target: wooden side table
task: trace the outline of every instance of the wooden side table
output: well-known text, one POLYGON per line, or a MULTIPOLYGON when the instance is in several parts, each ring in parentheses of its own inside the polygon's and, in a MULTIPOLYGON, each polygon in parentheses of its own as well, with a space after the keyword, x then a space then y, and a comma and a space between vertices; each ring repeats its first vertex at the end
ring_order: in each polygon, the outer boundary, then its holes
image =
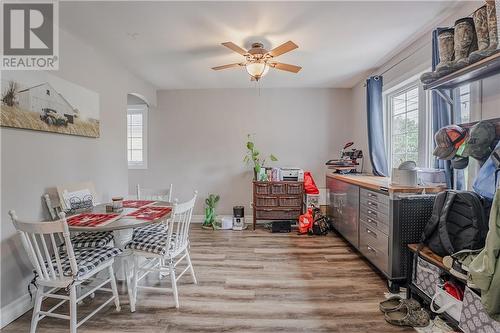
POLYGON ((304 194, 304 187, 303 182, 287 181, 276 182, 262 181, 253 181, 253 230, 255 230, 257 220, 297 220, 302 213, 304 194))

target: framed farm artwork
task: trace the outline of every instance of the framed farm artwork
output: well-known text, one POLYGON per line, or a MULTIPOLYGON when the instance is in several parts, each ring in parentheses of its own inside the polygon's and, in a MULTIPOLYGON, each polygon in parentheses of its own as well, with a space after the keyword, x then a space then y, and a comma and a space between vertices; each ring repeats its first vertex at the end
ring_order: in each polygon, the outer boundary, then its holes
POLYGON ((11 71, 2 73, 1 82, 1 93, 0 126, 42 131, 97 138, 100 134, 99 111, 99 95, 95 92, 43 71, 11 71))

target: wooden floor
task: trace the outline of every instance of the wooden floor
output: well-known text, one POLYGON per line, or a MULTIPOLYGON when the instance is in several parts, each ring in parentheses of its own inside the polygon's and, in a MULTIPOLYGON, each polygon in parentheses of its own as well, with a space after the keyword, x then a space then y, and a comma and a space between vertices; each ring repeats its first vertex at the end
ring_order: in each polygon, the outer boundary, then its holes
MULTIPOLYGON (((122 310, 118 314, 111 305, 100 312, 80 327, 79 332, 239 332, 410 332, 413 329, 403 329, 387 324, 378 309, 378 304, 383 298, 386 290, 384 280, 341 239, 333 233, 323 237, 299 236, 295 234, 272 234, 262 228, 254 231, 205 231, 195 224, 191 234, 191 252, 199 284, 193 285, 188 274, 180 280, 180 310, 174 309, 171 295, 143 291, 139 293, 137 311, 130 314, 128 299, 124 291, 121 296, 122 310)), ((68 332, 68 321, 49 318, 41 321, 37 332, 68 332)), ((2 330, 2 332, 28 332, 31 316, 29 312, 2 330)), ((82 316, 92 308, 86 304, 77 308, 82 316)), ((94 306, 99 303, 102 296, 98 295, 90 304, 94 306)), ((168 285, 168 278, 163 281, 148 281, 168 285)))

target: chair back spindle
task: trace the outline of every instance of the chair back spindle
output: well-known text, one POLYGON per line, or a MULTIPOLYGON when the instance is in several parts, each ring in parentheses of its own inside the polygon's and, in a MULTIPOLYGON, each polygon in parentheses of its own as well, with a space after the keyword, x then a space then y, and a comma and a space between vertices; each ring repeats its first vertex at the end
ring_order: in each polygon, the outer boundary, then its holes
POLYGON ((170 242, 170 248, 174 252, 182 250, 188 246, 189 240, 188 238, 190 225, 195 204, 197 195, 197 190, 192 199, 188 201, 183 203, 179 203, 175 202, 173 207, 172 216, 167 223, 168 223, 168 237, 167 242, 170 242), (175 233, 175 237, 172 237, 174 233, 175 233))
POLYGON ((142 188, 138 183, 136 187, 137 200, 151 200, 160 201, 171 202, 172 198, 172 192, 173 186, 171 183, 168 189, 156 189, 142 188))
POLYGON ((14 210, 8 212, 15 227, 21 238, 22 243, 28 255, 29 259, 40 279, 47 281, 52 281, 69 280, 77 275, 78 269, 72 244, 71 243, 69 230, 64 212, 59 213, 60 219, 55 221, 37 222, 28 222, 19 220, 14 210), (62 264, 61 255, 64 255, 65 249, 70 267, 70 274, 64 271, 65 268, 62 264), (64 246, 60 248, 55 235, 59 235, 64 241, 64 246))

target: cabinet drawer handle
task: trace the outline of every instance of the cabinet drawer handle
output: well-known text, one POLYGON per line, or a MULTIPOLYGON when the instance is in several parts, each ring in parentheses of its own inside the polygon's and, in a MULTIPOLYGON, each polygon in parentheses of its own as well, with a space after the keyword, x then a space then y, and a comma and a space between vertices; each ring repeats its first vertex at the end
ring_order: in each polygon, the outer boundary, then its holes
POLYGON ((376 226, 378 226, 378 223, 376 221, 369 218, 368 217, 367 222, 376 226))
POLYGON ((377 238, 377 234, 369 229, 366 229, 367 234, 371 235, 372 237, 377 238))
POLYGON ((369 201, 366 203, 370 206, 378 207, 378 204, 370 201, 369 201))
POLYGON ((372 197, 376 198, 378 196, 372 193, 368 193, 368 197, 372 197))
POLYGON ((367 213, 372 215, 377 216, 377 213, 369 209, 367 212, 367 213))
POLYGON ((268 212, 274 211, 271 209, 263 209, 263 211, 268 212))
POLYGON ((367 250, 371 252, 376 254, 377 251, 371 247, 369 246, 367 246, 367 250))

